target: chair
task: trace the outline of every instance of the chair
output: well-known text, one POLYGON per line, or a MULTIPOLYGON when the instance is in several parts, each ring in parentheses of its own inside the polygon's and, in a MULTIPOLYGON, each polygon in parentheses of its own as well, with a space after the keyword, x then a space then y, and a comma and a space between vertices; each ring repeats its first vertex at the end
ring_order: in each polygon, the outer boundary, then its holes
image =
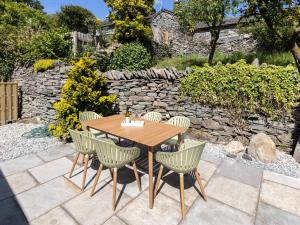
MULTIPOLYGON (((85 111, 83 112, 79 112, 79 119, 81 123, 81 125, 83 121, 92 120, 96 119, 103 118, 102 116, 94 112, 90 111, 85 111)), ((91 128, 90 127, 89 131, 94 134, 97 135, 99 135, 103 133, 99 131, 91 128)), ((82 125, 82 129, 86 131, 87 131, 87 128, 82 125)))
POLYGON ((154 193, 154 198, 157 192, 160 180, 162 176, 163 168, 166 167, 171 170, 179 174, 180 178, 180 186, 181 202, 181 206, 182 218, 185 214, 184 197, 184 175, 190 172, 194 172, 203 197, 205 201, 207 201, 207 197, 202 184, 200 175, 198 171, 197 166, 199 164, 200 158, 204 148, 205 144, 206 143, 198 142, 191 142, 183 143, 180 147, 179 151, 175 152, 158 152, 156 155, 156 161, 160 163, 160 168, 155 186, 154 193))
POLYGON ((81 190, 84 190, 87 172, 88 162, 90 158, 91 155, 95 156, 95 153, 94 148, 90 139, 96 136, 92 133, 87 131, 77 131, 70 129, 69 130, 70 134, 75 145, 75 149, 77 152, 77 154, 73 162, 73 163, 69 176, 70 179, 71 177, 73 172, 76 164, 81 153, 83 156, 84 171, 81 190))
POLYGON ((160 122, 162 120, 162 116, 161 113, 157 112, 149 112, 147 113, 143 116, 140 118, 147 120, 155 122, 160 122))
POLYGON ((96 187, 103 168, 103 166, 113 170, 113 188, 112 207, 115 211, 116 192, 117 182, 117 170, 122 167, 132 162, 134 174, 136 179, 139 190, 141 191, 141 186, 136 167, 135 159, 139 157, 140 153, 140 149, 136 147, 130 147, 126 148, 115 145, 111 140, 111 142, 101 139, 93 139, 92 141, 99 160, 101 164, 100 165, 98 170, 96 176, 91 192, 91 196, 93 196, 96 187))
MULTIPOLYGON (((187 130, 188 129, 190 125, 190 121, 187 117, 179 116, 175 116, 168 120, 166 123, 167 124, 184 128, 187 130)), ((173 137, 167 141, 167 143, 172 145, 181 144, 179 143, 178 142, 178 136, 175 136, 173 137)), ((185 133, 183 133, 183 140, 185 137, 185 133)))

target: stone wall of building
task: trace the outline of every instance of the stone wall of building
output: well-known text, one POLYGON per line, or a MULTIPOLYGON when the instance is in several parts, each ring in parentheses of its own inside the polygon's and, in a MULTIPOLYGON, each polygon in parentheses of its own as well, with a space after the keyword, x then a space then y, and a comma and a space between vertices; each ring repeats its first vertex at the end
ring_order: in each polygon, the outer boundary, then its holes
MULTIPOLYGON (((164 120, 177 115, 182 115, 188 117, 191 121, 191 127, 197 130, 196 134, 201 138, 213 142, 227 142, 233 139, 238 139, 247 144, 252 135, 261 132, 268 134, 274 141, 278 147, 287 151, 291 151, 292 137, 292 133, 294 129, 294 121, 271 121, 259 115, 252 115, 245 119, 245 124, 239 129, 230 117, 223 109, 210 107, 198 104, 193 104, 188 98, 180 96, 180 79, 189 73, 189 68, 185 71, 177 71, 173 68, 165 69, 157 69, 153 68, 144 71, 130 72, 111 71, 106 73, 107 81, 109 92, 118 95, 116 105, 120 113, 125 112, 127 105, 135 115, 139 116, 149 111, 156 111, 162 113, 164 120)), ((70 69, 69 65, 60 64, 55 68, 42 73, 34 74, 31 68, 20 68, 15 71, 13 76, 14 80, 19 82, 22 104, 22 117, 39 117, 46 122, 53 121, 55 112, 51 105, 58 100, 61 88, 66 80, 66 74, 70 69)))

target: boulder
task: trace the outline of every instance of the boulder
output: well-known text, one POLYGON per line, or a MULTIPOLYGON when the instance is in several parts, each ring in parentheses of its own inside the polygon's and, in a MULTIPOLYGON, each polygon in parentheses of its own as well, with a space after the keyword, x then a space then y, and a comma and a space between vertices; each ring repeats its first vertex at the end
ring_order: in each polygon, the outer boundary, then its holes
POLYGON ((228 153, 235 155, 243 151, 244 149, 244 147, 242 143, 238 141, 232 141, 230 142, 226 145, 224 146, 224 150, 228 153))
POLYGON ((267 135, 263 133, 260 133, 255 135, 251 138, 248 150, 251 156, 257 160, 259 160, 265 163, 269 163, 273 162, 276 158, 276 146, 272 139, 267 135))

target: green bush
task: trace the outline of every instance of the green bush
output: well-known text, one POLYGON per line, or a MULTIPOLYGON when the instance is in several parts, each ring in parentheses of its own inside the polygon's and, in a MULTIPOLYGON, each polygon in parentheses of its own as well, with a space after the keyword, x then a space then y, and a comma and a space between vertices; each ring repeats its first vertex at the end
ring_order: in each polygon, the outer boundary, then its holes
POLYGON ((53 104, 57 112, 56 118, 57 122, 56 124, 50 124, 49 129, 50 133, 56 137, 67 141, 70 139, 70 135, 68 131, 68 128, 79 130, 82 127, 78 118, 79 112, 87 110, 88 111, 94 111, 105 116, 112 112, 112 105, 116 99, 116 95, 108 95, 106 92, 106 80, 105 75, 99 76, 96 71, 96 61, 86 57, 83 57, 76 63, 68 74, 68 79, 62 89, 62 95, 60 101, 53 104))
POLYGON ((194 67, 194 72, 181 80, 181 88, 183 95, 192 97, 193 101, 216 107, 220 106, 226 109, 233 115, 240 116, 246 113, 259 113, 275 119, 290 115, 293 107, 299 96, 300 87, 299 82, 300 76, 294 67, 267 66, 259 68, 248 64, 243 60, 234 64, 218 65, 211 67, 206 64, 204 67, 194 67))
POLYGON ((124 44, 118 48, 115 52, 113 57, 112 57, 109 69, 114 70, 125 70, 123 69, 132 70, 141 70, 149 68, 151 65, 151 61, 152 59, 150 54, 148 53, 146 48, 140 44, 136 43, 126 43, 128 44, 124 44))
POLYGON ((45 71, 49 69, 51 69, 55 67, 55 62, 56 64, 57 60, 49 59, 41 59, 37 61, 36 61, 33 66, 34 70, 35 73, 36 71, 36 73, 45 71))

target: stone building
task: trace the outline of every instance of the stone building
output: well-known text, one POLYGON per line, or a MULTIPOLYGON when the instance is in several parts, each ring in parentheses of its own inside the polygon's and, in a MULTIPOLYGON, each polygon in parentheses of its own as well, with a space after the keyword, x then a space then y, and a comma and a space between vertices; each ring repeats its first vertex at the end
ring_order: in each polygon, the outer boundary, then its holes
MULTIPOLYGON (((153 36, 153 41, 158 45, 168 46, 172 55, 178 55, 196 53, 204 56, 208 54, 209 50, 210 35, 209 28, 205 23, 198 23, 193 34, 191 34, 184 32, 180 25, 178 20, 172 11, 163 9, 159 12, 151 15, 148 19, 152 28, 153 36)), ((218 50, 224 53, 230 53, 235 51, 248 52, 252 51, 256 47, 256 43, 249 34, 241 33, 238 31, 237 26, 239 18, 237 17, 226 18, 222 26, 220 37, 218 43, 218 50)), ((107 23, 102 30, 102 35, 109 39, 113 35, 114 31, 111 23, 107 23)))

